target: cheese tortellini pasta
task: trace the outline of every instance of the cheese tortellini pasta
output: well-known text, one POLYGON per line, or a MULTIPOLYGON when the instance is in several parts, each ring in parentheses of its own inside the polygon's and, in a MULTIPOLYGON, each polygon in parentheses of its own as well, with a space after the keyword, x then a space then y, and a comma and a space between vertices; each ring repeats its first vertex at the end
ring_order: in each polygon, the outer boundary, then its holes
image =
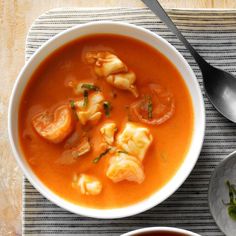
POLYGON ((116 183, 125 180, 136 182, 140 184, 144 181, 145 177, 141 161, 135 157, 122 152, 117 152, 117 154, 110 159, 110 164, 106 173, 107 177, 116 183))
POLYGON ((113 122, 108 123, 104 124, 100 130, 101 134, 102 134, 104 139, 106 143, 110 145, 114 143, 114 139, 115 133, 117 130, 116 124, 113 122))
POLYGON ((77 188, 79 189, 82 194, 87 195, 97 195, 101 193, 102 189, 102 184, 97 178, 90 175, 83 174, 79 175, 80 176, 75 175, 72 183, 72 187, 77 188))
POLYGON ((141 161, 142 161, 145 155, 147 150, 152 142, 153 138, 148 128, 140 126, 130 122, 128 122, 125 126, 123 132, 117 136, 117 145, 125 151, 131 155, 135 156, 136 157, 141 161))
POLYGON ((133 93, 134 96, 137 97, 138 97, 138 91, 135 85, 134 84, 136 80, 136 76, 134 72, 129 72, 125 73, 122 73, 109 75, 106 79, 107 82, 120 89, 127 90, 128 90, 133 93))
POLYGON ((93 64, 94 64, 94 69, 96 74, 101 77, 105 77, 111 74, 122 72, 127 72, 128 70, 125 64, 115 55, 109 52, 97 52, 99 53, 94 52, 90 52, 86 54, 86 59, 88 63, 93 64))
POLYGON ((94 70, 97 76, 101 77, 105 77, 106 81, 115 87, 123 90, 127 90, 132 92, 135 97, 138 97, 138 92, 136 87, 134 84, 136 80, 136 76, 134 72, 130 71, 124 63, 115 55, 109 52, 105 51, 106 52, 90 52, 86 54, 86 59, 89 64, 93 64, 94 66, 94 70))
POLYGON ((107 177, 111 179, 114 183, 126 180, 141 183, 144 181, 145 177, 144 170, 143 171, 142 161, 152 141, 152 136, 147 128, 139 126, 130 122, 126 124, 122 133, 118 135, 116 142, 116 147, 118 151, 116 153, 111 159, 106 173, 107 177))
POLYGON ((89 121, 93 122, 94 123, 98 121, 102 116, 102 111, 104 98, 102 94, 100 93, 93 93, 88 96, 88 102, 87 106, 84 106, 84 100, 82 99, 76 102, 75 103, 75 107, 78 118, 81 124, 84 125, 89 121))

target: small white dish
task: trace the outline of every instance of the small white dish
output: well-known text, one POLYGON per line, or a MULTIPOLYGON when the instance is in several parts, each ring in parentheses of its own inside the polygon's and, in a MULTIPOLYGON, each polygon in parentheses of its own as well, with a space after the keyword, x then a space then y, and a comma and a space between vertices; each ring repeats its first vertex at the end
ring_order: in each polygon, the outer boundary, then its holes
POLYGON ((173 227, 147 227, 149 228, 144 228, 136 230, 126 233, 120 236, 139 236, 147 234, 147 235, 151 236, 155 236, 155 232, 158 236, 158 233, 176 233, 181 235, 179 236, 202 236, 200 235, 186 230, 173 227))
POLYGON ((62 32, 48 41, 36 51, 36 52, 25 65, 18 76, 15 83, 10 100, 8 116, 8 130, 10 143, 15 157, 19 165, 30 182, 39 192, 51 201, 61 207, 71 212, 90 217, 108 219, 125 217, 137 214, 147 210, 161 203, 176 191, 186 179, 194 167, 200 153, 204 137, 205 127, 205 112, 203 99, 200 88, 194 73, 188 63, 178 51, 169 43, 165 39, 150 31, 131 24, 106 21, 96 22, 80 25, 62 32), (50 54, 57 49, 71 41, 84 36, 94 34, 102 34, 115 34, 128 36, 142 41, 150 45, 158 50, 166 56, 176 67, 181 74, 187 86, 191 96, 194 110, 194 127, 192 140, 186 157, 179 169, 170 181, 161 189, 146 199, 136 204, 121 208, 107 209, 96 209, 80 206, 72 203, 58 196, 43 184, 33 172, 24 157, 19 143, 18 132, 18 115, 20 100, 23 92, 33 73, 42 61, 50 54))
POLYGON ((211 177, 209 185, 208 196, 208 200, 210 211, 216 223, 223 233, 228 236, 236 236, 236 223, 228 214, 227 206, 222 203, 224 202, 229 203, 229 191, 226 185, 226 181, 230 181, 232 184, 236 184, 236 150, 230 154, 223 160, 219 164, 215 169, 211 177))

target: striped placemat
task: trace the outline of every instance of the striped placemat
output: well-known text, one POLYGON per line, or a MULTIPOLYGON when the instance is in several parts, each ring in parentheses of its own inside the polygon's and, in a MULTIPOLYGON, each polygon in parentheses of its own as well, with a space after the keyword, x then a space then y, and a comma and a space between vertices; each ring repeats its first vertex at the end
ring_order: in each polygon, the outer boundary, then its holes
MULTIPOLYGON (((139 228, 153 226, 171 226, 183 228, 190 230, 205 236, 218 236, 223 235, 215 224, 210 214, 207 200, 208 184, 211 173, 215 166, 228 154, 236 149, 236 125, 229 122, 216 112, 205 96, 204 91, 203 92, 206 108, 207 123, 205 141, 198 163, 187 180, 177 192, 166 201, 160 205, 148 211, 133 217, 123 219, 111 220, 100 220, 83 217, 70 213, 58 207, 47 200, 37 192, 26 179, 24 183, 23 228, 23 235, 119 235, 125 232, 139 228)), ((51 37, 62 31, 75 25, 92 21, 109 20, 129 22, 146 28, 160 35, 166 39, 172 44, 184 55, 196 74, 202 89, 202 80, 200 71, 196 63, 178 39, 149 10, 145 8, 136 8, 76 9, 58 9, 52 10, 42 15, 36 19, 29 32, 26 44, 26 61, 35 52, 37 48, 51 37)), ((175 9, 167 11, 186 37, 201 54, 206 59, 211 63, 233 73, 236 73, 236 11, 220 11, 180 10, 175 9)))

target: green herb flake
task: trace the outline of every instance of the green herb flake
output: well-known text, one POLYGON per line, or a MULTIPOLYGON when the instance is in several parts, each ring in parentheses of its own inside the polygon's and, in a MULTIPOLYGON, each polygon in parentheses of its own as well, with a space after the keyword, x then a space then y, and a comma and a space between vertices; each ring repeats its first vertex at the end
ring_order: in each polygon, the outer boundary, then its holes
POLYGON ((76 108, 75 101, 74 100, 70 100, 69 103, 73 113, 76 120, 78 120, 78 117, 76 112, 76 108))
POLYGON ((226 181, 226 184, 228 188, 229 193, 229 197, 230 201, 229 203, 224 203, 224 202, 222 203, 226 205, 227 207, 228 205, 228 213, 231 218, 232 219, 236 221, 236 192, 235 185, 232 184, 228 181, 226 181))
POLYGON ((88 106, 88 90, 84 90, 83 97, 84 95, 84 101, 83 106, 86 107, 88 106))
POLYGON ((231 218, 232 219, 236 221, 236 205, 230 205, 228 208, 228 213, 231 218))
POLYGON ((147 100, 148 112, 148 119, 152 119, 152 115, 153 109, 152 99, 151 96, 147 96, 147 100))
POLYGON ((96 91, 100 91, 100 88, 99 87, 92 84, 82 84, 81 88, 83 88, 87 90, 96 91))
POLYGON ((75 101, 73 100, 71 100, 69 101, 71 109, 75 109, 75 101))
POLYGON ((96 164, 100 161, 100 159, 108 153, 111 149, 112 148, 109 148, 107 149, 99 155, 99 156, 94 159, 93 158, 93 163, 96 164))
POLYGON ((111 105, 109 101, 104 101, 103 106, 105 113, 106 117, 110 117, 111 105))

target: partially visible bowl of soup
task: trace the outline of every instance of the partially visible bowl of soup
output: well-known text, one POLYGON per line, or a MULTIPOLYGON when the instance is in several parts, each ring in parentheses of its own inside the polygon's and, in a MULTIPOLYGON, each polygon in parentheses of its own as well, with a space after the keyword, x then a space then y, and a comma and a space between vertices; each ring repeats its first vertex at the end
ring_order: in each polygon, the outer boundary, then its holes
POLYGON ((9 109, 9 138, 16 160, 31 183, 39 192, 56 204, 74 213, 97 218, 120 218, 140 213, 162 202, 177 190, 190 173, 198 158, 204 137, 205 119, 204 105, 200 87, 192 70, 184 58, 174 47, 161 37, 143 28, 125 23, 111 22, 98 22, 77 26, 61 33, 43 45, 26 64, 20 73, 13 88, 9 109))
POLYGON ((200 235, 186 230, 173 227, 147 227, 149 228, 145 228, 136 230, 123 234, 122 236, 200 236, 200 235))

